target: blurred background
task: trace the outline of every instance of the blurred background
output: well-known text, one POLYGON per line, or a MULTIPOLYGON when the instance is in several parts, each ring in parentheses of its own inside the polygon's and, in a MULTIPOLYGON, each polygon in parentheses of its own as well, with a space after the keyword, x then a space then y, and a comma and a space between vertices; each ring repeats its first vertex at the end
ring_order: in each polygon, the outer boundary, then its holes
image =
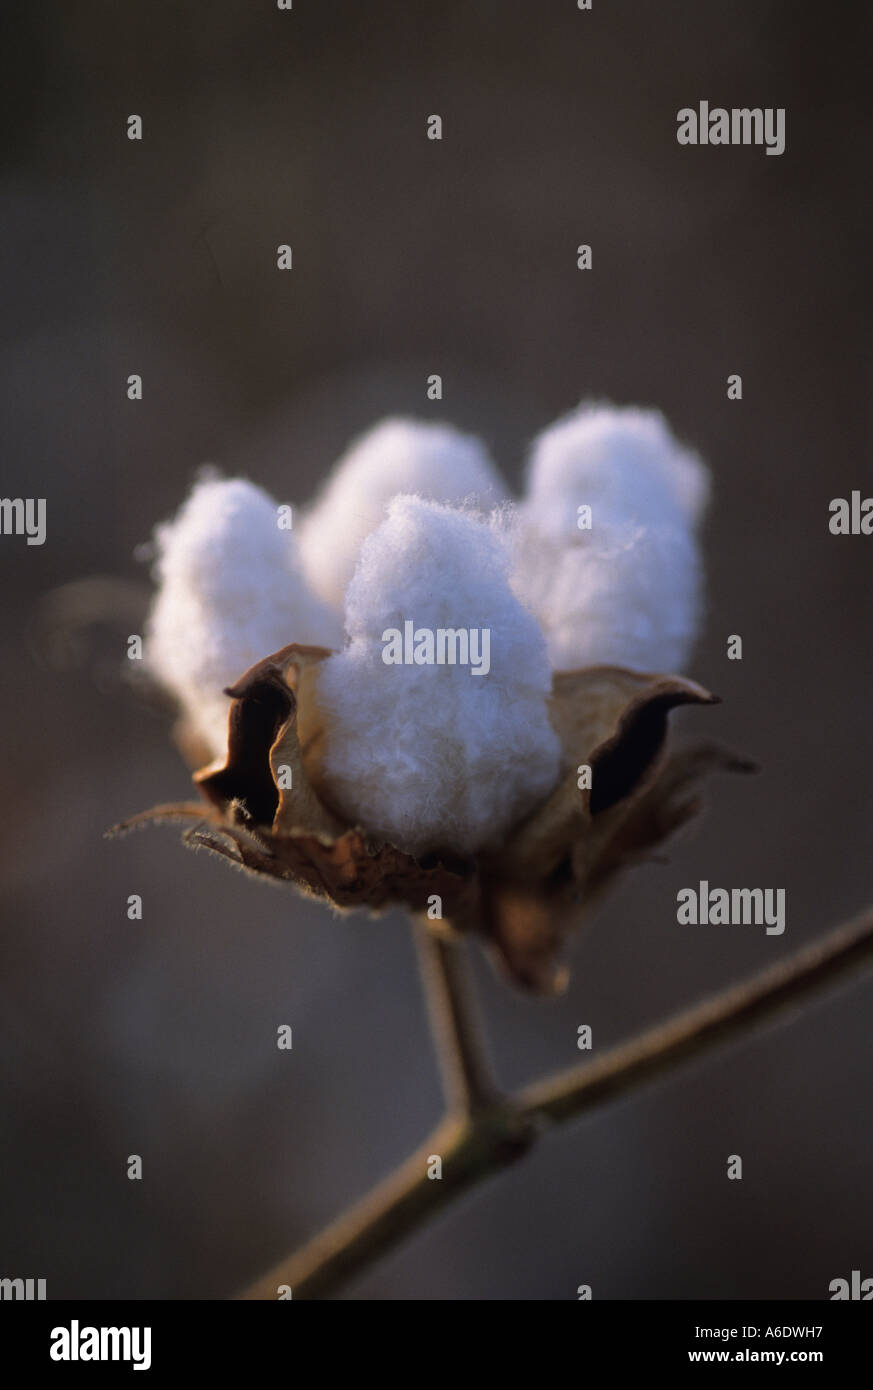
MULTIPOLYGON (((713 466, 716 491, 706 534, 711 612, 691 672, 725 701, 673 719, 678 736, 713 736, 763 763, 760 777, 711 783, 708 814, 671 847, 669 863, 634 870, 572 942, 570 990, 558 1003, 526 1000, 475 959, 495 1062, 507 1087, 578 1060, 577 1026, 591 1024, 597 1050, 777 958, 863 906, 871 898, 870 539, 829 535, 829 499, 870 492, 869 226, 864 121, 871 33, 865 8, 772 0, 595 3, 476 0, 299 0, 284 14, 269 0, 78 4, 11 7, 5 32, 1 194, 3 495, 47 498, 47 544, 2 537, 3 735, 0 1274, 47 1278, 49 1297, 212 1298, 229 1296, 359 1196, 425 1136, 441 1105, 408 929, 401 915, 343 920, 183 849, 171 830, 105 841, 104 830, 131 812, 190 793, 165 714, 124 685, 125 622, 62 670, 33 636, 40 603, 54 587, 96 573, 147 583, 134 551, 177 506, 203 461, 248 474, 282 501, 305 504, 351 436, 388 412, 449 420, 484 437, 514 486, 533 434, 584 396, 657 406, 713 466), (703 877, 715 885, 786 887, 788 930, 676 927, 675 892, 703 877), (675 112, 699 102, 786 107, 787 150, 678 147, 675 112), (293 246, 294 271, 276 271, 276 246, 293 246), (443 375, 444 400, 425 399, 429 373, 443 375), (727 401, 726 377, 743 375, 743 402, 727 401), (278 1024, 293 1026, 293 1052, 275 1048, 278 1024), (143 375, 144 400, 126 400, 129 374, 143 375), (142 143, 125 138, 130 113, 144 118, 142 143), (430 113, 444 118, 442 143, 425 138, 430 113), (725 659, 731 633, 743 635, 743 662, 725 659), (579 243, 593 246, 593 270, 576 270, 579 243), (127 1180, 130 1153, 143 1155, 143 1181, 127 1180), (125 915, 131 893, 143 895, 143 921, 125 915)), ((469 1195, 341 1293, 347 1299, 572 1299, 583 1281, 597 1298, 826 1298, 832 1277, 873 1274, 870 983, 549 1136, 526 1161, 469 1195), (727 1155, 743 1156, 743 1181, 726 1180, 727 1155)))

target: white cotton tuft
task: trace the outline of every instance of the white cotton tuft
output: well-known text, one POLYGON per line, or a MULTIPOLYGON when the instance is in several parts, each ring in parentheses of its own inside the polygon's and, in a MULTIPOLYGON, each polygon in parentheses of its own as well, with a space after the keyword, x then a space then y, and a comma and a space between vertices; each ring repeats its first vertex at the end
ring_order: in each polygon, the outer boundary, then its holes
POLYGON ((366 539, 345 603, 349 646, 320 667, 318 697, 326 717, 327 743, 324 770, 331 799, 368 830, 417 855, 436 850, 473 851, 491 843, 550 792, 558 776, 561 750, 546 713, 551 677, 544 641, 535 621, 512 594, 508 580, 510 557, 500 531, 471 513, 406 495, 392 501, 385 522, 366 539), (408 622, 416 636, 408 650, 426 655, 425 629, 433 635, 435 657, 439 655, 440 629, 467 631, 469 664, 385 664, 383 652, 391 649, 391 630, 406 638, 408 622), (474 660, 480 667, 486 674, 474 674, 474 660), (487 649, 481 630, 488 629, 487 649))
POLYGON ((263 491, 246 480, 208 477, 198 483, 174 519, 156 528, 157 559, 154 572, 159 584, 146 635, 145 660, 149 670, 179 701, 189 723, 217 756, 226 749, 229 697, 223 694, 251 665, 291 642, 339 647, 343 639, 336 619, 305 586, 292 532, 280 529, 278 505, 263 491))
POLYGON ((537 616, 547 642, 551 665, 557 671, 602 664, 623 666, 640 671, 675 672, 682 671, 698 628, 701 611, 701 567, 696 542, 686 529, 673 523, 662 525, 643 523, 595 524, 594 532, 561 543, 522 522, 519 529, 513 587, 524 604, 537 616))
POLYGON ((553 423, 535 439, 531 454, 527 493, 528 511, 535 515, 540 529, 561 535, 576 529, 577 505, 591 505, 596 525, 599 511, 607 521, 634 518, 661 522, 672 518, 691 527, 700 521, 708 500, 710 475, 699 458, 675 440, 664 417, 655 410, 584 405, 553 423))
POLYGON ((383 522, 389 501, 399 493, 415 494, 440 502, 469 502, 490 508, 502 499, 502 482, 483 445, 475 438, 446 425, 396 418, 384 420, 354 441, 339 462, 301 525, 300 546, 305 575, 311 588, 325 601, 341 611, 345 592, 353 573, 364 539, 383 522))
POLYGON ((518 511, 512 534, 516 557, 512 583, 517 594, 536 615, 545 634, 554 670, 613 663, 639 670, 681 671, 696 635, 702 608, 702 569, 695 529, 707 502, 709 475, 698 458, 677 444, 660 414, 648 411, 585 406, 544 431, 535 442, 531 458, 528 494, 518 511), (590 529, 579 529, 580 507, 590 507, 590 529))

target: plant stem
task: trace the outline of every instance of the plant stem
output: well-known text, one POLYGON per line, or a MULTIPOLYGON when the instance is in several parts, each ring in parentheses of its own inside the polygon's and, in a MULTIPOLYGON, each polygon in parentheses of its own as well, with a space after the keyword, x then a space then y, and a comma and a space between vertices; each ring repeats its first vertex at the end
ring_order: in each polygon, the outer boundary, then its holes
POLYGON ((427 1001, 432 1033, 439 1060, 447 1108, 450 1115, 469 1116, 494 1107, 499 1095, 485 1048, 484 1035, 470 984, 465 944, 434 933, 424 923, 416 921, 414 928, 421 974, 427 1001))
POLYGON ((315 1299, 329 1296, 348 1279, 366 1267, 470 1186, 520 1155, 531 1141, 525 1125, 508 1107, 472 1120, 466 1117, 447 1117, 422 1147, 353 1208, 288 1259, 283 1260, 241 1296, 248 1300, 276 1300, 280 1285, 289 1286, 295 1299, 315 1299), (441 1159, 442 1177, 428 1176, 434 1156, 441 1159))
MULTIPOLYGON (((289 1284, 296 1298, 325 1298, 466 1189, 496 1172, 525 1152, 544 1123, 569 1121, 672 1070, 686 1060, 703 1057, 720 1044, 744 1035, 861 973, 873 960, 873 908, 851 922, 835 929, 768 968, 607 1052, 603 1057, 528 1087, 515 1098, 498 1099, 476 1048, 457 957, 434 951, 428 954, 429 997, 434 1025, 438 1024, 444 1073, 450 1098, 464 1109, 447 1117, 422 1148, 354 1208, 296 1254, 283 1261, 241 1296, 250 1299, 276 1299, 279 1284, 289 1284), (442 1157, 442 1179, 428 1177, 428 1162, 433 1154, 442 1157)), ((440 941, 450 952, 459 948, 440 941)))
POLYGON ((605 1053, 603 1057, 527 1087, 516 1099, 524 1113, 559 1123, 644 1084, 650 1077, 665 1073, 689 1057, 702 1056, 717 1045, 751 1033, 759 1023, 770 1022, 860 971, 873 960, 873 908, 853 921, 835 929, 736 986, 727 989, 605 1053))

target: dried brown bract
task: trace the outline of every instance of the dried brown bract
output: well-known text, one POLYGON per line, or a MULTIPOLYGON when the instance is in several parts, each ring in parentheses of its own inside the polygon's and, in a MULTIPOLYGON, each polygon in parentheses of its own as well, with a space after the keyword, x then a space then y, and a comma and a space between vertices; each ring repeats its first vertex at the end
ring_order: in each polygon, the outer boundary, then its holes
MULTIPOLYGON (((710 744, 668 755, 666 748, 668 712, 679 705, 716 703, 716 698, 691 680, 603 666, 555 674, 549 714, 563 749, 563 772, 553 791, 538 808, 510 830, 499 847, 464 859, 453 851, 416 858, 368 833, 366 826, 349 824, 329 800, 321 770, 328 729, 318 704, 318 671, 329 650, 291 644, 254 665, 231 689, 227 755, 193 773, 203 801, 155 807, 115 828, 120 833, 146 821, 186 821, 185 843, 218 853, 249 872, 286 882, 339 908, 378 911, 394 904, 424 916, 440 900, 434 929, 480 933, 517 984, 539 993, 556 992, 564 977, 555 964, 568 930, 620 869, 645 857, 700 808, 696 784, 709 770, 750 770, 752 765, 710 744)), ((197 749, 181 730, 180 745, 196 761, 197 749)))

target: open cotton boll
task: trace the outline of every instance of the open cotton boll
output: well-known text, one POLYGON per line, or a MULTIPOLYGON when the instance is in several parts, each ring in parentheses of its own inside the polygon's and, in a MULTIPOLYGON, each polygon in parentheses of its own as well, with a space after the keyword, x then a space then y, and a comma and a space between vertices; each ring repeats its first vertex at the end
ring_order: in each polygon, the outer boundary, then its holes
POLYGON ((389 501, 399 493, 417 494, 443 503, 471 500, 478 505, 492 506, 502 498, 501 481, 483 445, 475 438, 446 425, 396 418, 383 421, 353 442, 338 464, 301 525, 300 546, 305 575, 311 588, 325 601, 340 609, 365 538, 383 521, 389 501))
POLYGON ((590 505, 595 526, 599 520, 616 521, 624 518, 656 522, 675 520, 677 524, 696 525, 705 509, 709 491, 708 471, 697 456, 677 443, 661 413, 650 410, 583 405, 546 429, 534 440, 529 469, 526 508, 544 532, 557 535, 575 530, 579 505, 590 505))
POLYGON ((149 618, 144 655, 148 670, 179 700, 189 724, 217 756, 226 748, 229 698, 221 693, 257 661, 290 642, 337 646, 343 641, 336 617, 307 589, 299 565, 292 533, 279 527, 277 505, 265 492, 246 480, 209 478, 199 481, 173 521, 155 528, 156 555, 155 576, 160 586, 149 618))
MULTIPOLYGON (((414 855, 443 848, 467 853, 487 845, 550 792, 558 776, 561 750, 546 711, 551 679, 545 644, 536 622, 512 594, 508 580, 510 559, 503 535, 471 512, 401 495, 390 503, 386 520, 365 540, 346 600, 347 648, 324 663, 318 677, 318 702, 325 717, 326 749, 322 771, 331 798, 349 818, 414 855), (469 664, 440 664, 440 630, 464 630, 469 664), (427 657, 427 632, 432 635, 434 662, 386 664, 385 654, 427 657), (412 640, 403 653, 396 641, 412 640)), ((463 658, 464 642, 450 648, 463 658)))
POLYGON ((630 521, 594 524, 593 529, 561 544, 520 519, 516 536, 516 561, 512 586, 524 604, 537 616, 545 636, 553 670, 568 670, 596 664, 618 665, 641 671, 680 672, 684 667, 698 629, 702 605, 701 565, 697 544, 688 527, 671 522, 654 526, 630 521))

